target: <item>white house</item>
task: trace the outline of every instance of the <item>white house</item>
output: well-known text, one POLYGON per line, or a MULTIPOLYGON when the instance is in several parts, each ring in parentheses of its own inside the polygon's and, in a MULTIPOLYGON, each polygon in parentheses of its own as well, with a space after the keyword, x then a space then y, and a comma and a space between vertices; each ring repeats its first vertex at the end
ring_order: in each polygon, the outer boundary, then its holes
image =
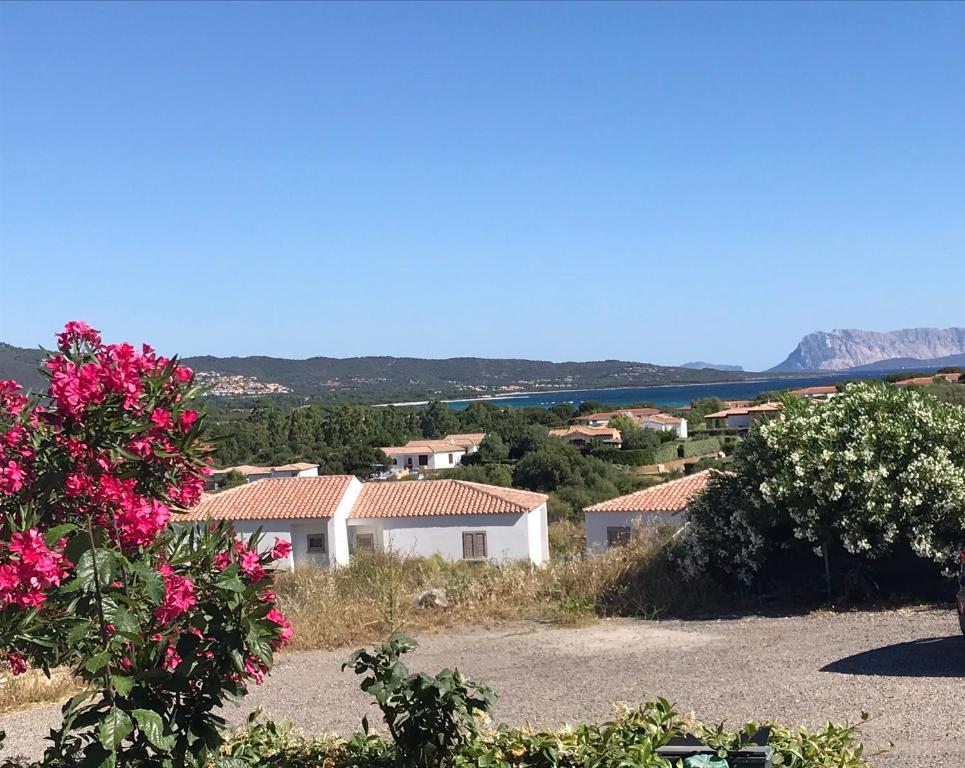
POLYGON ((644 418, 660 413, 659 409, 653 408, 629 408, 610 412, 602 412, 578 416, 571 420, 574 424, 586 426, 597 427, 607 426, 612 418, 619 415, 627 416, 638 423, 644 418))
POLYGON ((389 472, 395 475, 426 470, 437 470, 451 468, 460 464, 463 456, 475 452, 485 436, 485 433, 465 433, 463 434, 453 434, 437 440, 411 440, 403 446, 387 446, 379 449, 388 457, 390 463, 389 472))
POLYGON ((241 534, 249 534, 259 529, 263 531, 262 546, 270 549, 276 537, 292 543, 292 557, 280 565, 290 568, 310 562, 322 566, 347 564, 352 551, 360 550, 390 550, 404 555, 423 556, 439 555, 450 560, 529 560, 538 565, 549 559, 546 507, 547 495, 450 479, 418 482, 360 482, 353 476, 339 475, 308 478, 272 479, 241 486, 208 497, 178 520, 194 523, 230 519, 241 534))
POLYGON ((587 552, 595 553, 620 544, 629 538, 634 528, 640 526, 681 525, 686 521, 687 508, 692 499, 704 490, 713 470, 706 470, 594 505, 585 509, 585 533, 587 552))
POLYGON ((677 417, 661 413, 651 415, 647 416, 640 420, 640 426, 644 428, 660 431, 672 431, 681 439, 687 438, 688 434, 688 424, 685 418, 677 417))
POLYGON ((707 428, 724 428, 733 429, 745 434, 754 422, 764 416, 773 415, 781 411, 782 407, 781 403, 765 403, 755 406, 730 408, 704 416, 707 428))
POLYGON ((304 477, 313 477, 318 476, 318 465, 309 463, 292 463, 276 466, 263 466, 241 465, 213 470, 211 476, 207 479, 206 488, 210 490, 220 487, 224 482, 228 473, 235 472, 244 475, 247 482, 271 478, 304 477))

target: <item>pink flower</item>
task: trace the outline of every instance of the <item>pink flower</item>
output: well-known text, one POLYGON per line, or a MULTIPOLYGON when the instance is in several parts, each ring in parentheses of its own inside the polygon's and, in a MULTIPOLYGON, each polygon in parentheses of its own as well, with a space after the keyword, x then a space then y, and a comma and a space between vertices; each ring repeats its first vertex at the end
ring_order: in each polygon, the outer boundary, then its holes
POLYGON ((173 420, 170 411, 163 408, 155 408, 150 415, 150 422, 160 429, 170 429, 173 425, 173 420))
POLYGON ((20 652, 11 651, 6 654, 6 659, 11 669, 12 674, 16 676, 27 671, 28 667, 26 660, 20 652))
POLYGON ((197 412, 195 410, 187 409, 180 414, 178 421, 180 428, 183 432, 189 432, 197 420, 198 416, 197 412))
POLYGON ((165 651, 165 658, 162 664, 163 667, 166 671, 173 672, 181 662, 182 660, 178 654, 174 645, 168 645, 165 651))
POLYGON ((74 343, 80 344, 84 343, 96 347, 101 344, 101 338, 98 332, 83 321, 71 321, 66 323, 64 332, 57 334, 58 344, 61 351, 67 352, 74 343))
MULTIPOLYGON (((58 585, 66 578, 69 564, 61 552, 48 548, 38 530, 33 528, 25 532, 18 532, 11 535, 7 550, 7 560, 0 567, 0 605, 12 605, 21 608, 37 607, 46 601, 46 592, 58 585)), ((63 542, 57 542, 62 549, 63 542)))
POLYGON ((230 563, 230 553, 227 551, 221 551, 216 554, 213 564, 215 569, 222 572, 230 563))
POLYGON ((277 608, 273 606, 266 615, 266 619, 276 624, 282 628, 280 634, 273 646, 277 649, 288 644, 294 633, 292 625, 277 608))
POLYGON ((8 495, 11 495, 21 490, 24 486, 25 474, 21 466, 15 460, 9 460, 5 466, 0 465, 0 493, 8 495))
POLYGON ((266 574, 260 562, 260 558, 257 552, 253 550, 247 549, 240 553, 239 561, 241 570, 251 579, 251 581, 256 583, 264 579, 266 574))
POLYGON ((150 545, 166 526, 170 516, 168 507, 155 499, 148 500, 125 490, 115 514, 115 519, 119 533, 121 545, 126 548, 132 548, 150 545))
POLYGON ((177 366, 174 372, 174 376, 179 383, 189 383, 193 375, 193 372, 191 368, 184 366, 177 366))
POLYGON ((244 667, 249 676, 253 678, 256 684, 260 685, 267 675, 268 669, 262 660, 250 654, 244 658, 244 667))
POLYGON ((270 555, 271 559, 276 561, 288 558, 292 551, 292 547, 290 541, 276 537, 274 545, 270 551, 270 555))
POLYGON ((155 616, 160 623, 167 625, 197 603, 193 581, 188 578, 174 574, 171 566, 166 564, 158 568, 164 580, 166 589, 164 601, 160 607, 155 610, 155 616))

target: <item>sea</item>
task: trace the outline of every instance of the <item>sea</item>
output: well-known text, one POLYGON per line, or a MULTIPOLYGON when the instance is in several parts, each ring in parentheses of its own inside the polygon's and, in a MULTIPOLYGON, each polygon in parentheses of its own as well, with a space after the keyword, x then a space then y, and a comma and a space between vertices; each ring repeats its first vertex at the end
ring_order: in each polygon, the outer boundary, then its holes
POLYGON ((502 407, 541 407, 548 408, 559 403, 568 403, 578 406, 583 400, 593 400, 620 406, 641 402, 648 402, 658 407, 668 408, 683 406, 694 400, 707 397, 718 397, 724 400, 750 400, 762 392, 834 384, 846 380, 882 378, 889 371, 877 371, 872 373, 858 374, 851 372, 841 372, 795 378, 791 377, 764 378, 734 382, 650 386, 626 388, 608 388, 515 394, 504 396, 449 401, 449 407, 455 409, 464 409, 470 402, 483 401, 502 407))

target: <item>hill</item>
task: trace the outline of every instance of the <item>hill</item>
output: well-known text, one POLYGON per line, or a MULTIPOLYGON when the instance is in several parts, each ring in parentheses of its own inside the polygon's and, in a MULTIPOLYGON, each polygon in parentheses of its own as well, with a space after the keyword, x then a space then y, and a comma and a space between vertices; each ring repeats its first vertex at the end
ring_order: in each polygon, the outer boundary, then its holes
POLYGON ((744 370, 742 366, 736 365, 713 364, 701 361, 694 362, 688 362, 680 365, 682 368, 702 370, 711 369, 723 371, 736 371, 741 372, 744 370))
POLYGON ((924 360, 916 358, 894 358, 851 368, 855 371, 889 371, 935 369, 947 367, 965 367, 965 353, 924 360))
MULTIPOLYGON (((655 364, 614 360, 559 363, 519 359, 456 358, 434 359, 383 357, 334 358, 318 357, 300 360, 270 357, 228 357, 202 356, 183 359, 216 396, 243 397, 267 395, 361 402, 381 402, 446 398, 467 398, 527 391, 637 386, 743 380, 746 376, 741 372, 661 366, 655 364)), ((0 378, 15 378, 27 388, 36 388, 44 384, 35 370, 41 356, 39 351, 0 344, 0 378)))
POLYGON ((772 368, 770 372, 783 372, 825 370, 849 370, 860 366, 906 358, 914 358, 918 365, 940 365, 931 361, 965 353, 965 327, 940 329, 932 328, 905 329, 888 332, 875 332, 852 329, 843 329, 808 334, 782 363, 772 368))

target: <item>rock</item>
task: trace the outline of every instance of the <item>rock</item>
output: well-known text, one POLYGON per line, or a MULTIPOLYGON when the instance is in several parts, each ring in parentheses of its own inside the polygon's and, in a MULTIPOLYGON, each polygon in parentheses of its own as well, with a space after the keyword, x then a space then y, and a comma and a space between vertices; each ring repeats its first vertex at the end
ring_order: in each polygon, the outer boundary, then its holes
POLYGON ((447 597, 446 590, 442 588, 429 589, 419 593, 415 596, 415 601, 416 606, 424 608, 447 609, 449 605, 447 597))

